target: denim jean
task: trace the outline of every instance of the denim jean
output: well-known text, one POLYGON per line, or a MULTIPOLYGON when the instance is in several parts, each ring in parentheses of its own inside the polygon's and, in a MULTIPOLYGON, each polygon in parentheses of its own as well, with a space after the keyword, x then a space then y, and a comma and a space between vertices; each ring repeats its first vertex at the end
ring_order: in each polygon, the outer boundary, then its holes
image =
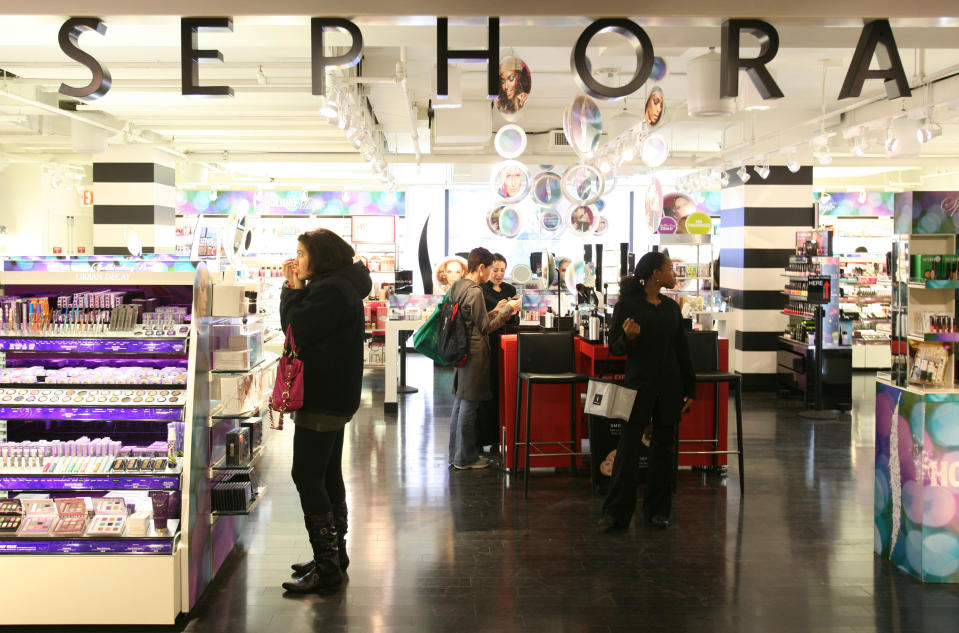
POLYGON ((466 466, 478 461, 479 455, 476 443, 476 424, 481 402, 455 397, 452 412, 450 430, 449 455, 451 462, 457 466, 466 466))

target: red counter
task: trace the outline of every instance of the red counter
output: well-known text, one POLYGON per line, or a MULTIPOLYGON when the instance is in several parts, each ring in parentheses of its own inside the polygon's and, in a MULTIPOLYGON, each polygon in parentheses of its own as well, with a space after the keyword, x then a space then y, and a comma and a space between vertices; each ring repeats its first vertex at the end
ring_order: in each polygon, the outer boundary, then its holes
MULTIPOLYGON (((569 442, 569 385, 537 385, 533 387, 532 441, 558 441, 569 442)), ((503 335, 500 340, 500 418, 501 432, 505 432, 504 462, 508 468, 512 466, 513 444, 513 428, 516 392, 516 335, 503 335)), ((697 390, 697 397, 691 410, 683 417, 680 427, 680 450, 688 451, 714 450, 712 443, 687 442, 713 437, 713 384, 699 384, 697 390)), ((590 376, 613 380, 624 379, 625 358, 611 355, 606 345, 594 344, 577 337, 575 342, 577 371, 590 376)), ((727 450, 728 398, 728 385, 722 384, 719 388, 719 450, 727 450)), ((714 464, 714 455, 680 455, 680 466, 709 466, 714 464)), ((569 466, 569 457, 534 457, 533 467, 569 466)), ((576 447, 580 449, 582 439, 588 437, 588 430, 581 406, 577 406, 576 447)), ((720 370, 728 371, 728 338, 719 340, 720 370)), ((526 404, 525 397, 521 403, 520 420, 520 441, 525 441, 525 422, 526 404)), ((726 455, 718 455, 715 463, 723 465, 727 464, 726 455)), ((519 469, 525 468, 525 455, 520 451, 519 469)), ((564 449, 556 444, 554 451, 549 447, 543 447, 546 452, 559 452, 564 449)), ((585 392, 585 385, 577 387, 577 394, 585 392)))

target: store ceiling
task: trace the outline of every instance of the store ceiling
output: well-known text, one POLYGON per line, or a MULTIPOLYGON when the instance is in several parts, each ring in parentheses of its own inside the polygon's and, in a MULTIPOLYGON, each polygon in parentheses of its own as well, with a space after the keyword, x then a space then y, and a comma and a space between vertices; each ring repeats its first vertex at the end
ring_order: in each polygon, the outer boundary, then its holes
MULTIPOLYGON (((781 148, 794 145, 801 162, 813 164, 809 141, 822 129, 836 133, 829 141, 834 161, 829 170, 817 171, 818 182, 878 187, 959 169, 959 111, 945 105, 959 102, 959 38, 953 25, 933 27, 919 20, 892 22, 909 83, 919 85, 923 77, 941 79, 932 89, 915 91, 912 98, 888 102, 878 81, 868 81, 861 100, 835 100, 862 28, 858 21, 773 21, 780 35, 780 51, 770 67, 786 96, 769 111, 741 112, 727 119, 690 119, 686 114, 686 63, 720 43, 719 19, 641 21, 669 71, 663 80, 668 116, 663 132, 671 142, 672 156, 667 166, 684 169, 757 162, 767 155, 771 163, 783 163, 781 148), (922 147, 920 156, 889 159, 882 151, 878 124, 904 108, 908 111, 937 102, 933 115, 945 133, 922 147), (854 157, 842 132, 868 122, 877 138, 864 158, 854 157), (835 167, 867 169, 840 172, 835 167)), ((313 186, 364 186, 373 181, 369 169, 340 129, 319 114, 317 99, 310 94, 309 17, 235 18, 233 33, 201 33, 199 47, 220 49, 226 62, 200 65, 201 84, 231 84, 236 97, 200 99, 180 96, 179 18, 172 17, 106 17, 108 33, 83 35, 80 46, 110 69, 114 86, 102 100, 77 106, 77 111, 105 113, 112 124, 131 133, 113 135, 111 143, 131 142, 133 134, 160 142, 195 159, 223 168, 210 174, 214 184, 228 181, 313 186)), ((433 18, 356 18, 365 40, 365 57, 358 71, 365 77, 392 77, 405 48, 410 104, 399 85, 376 84, 364 86, 399 186, 481 180, 498 159, 489 142, 481 146, 439 147, 431 135, 430 103, 436 54, 433 18), (423 168, 417 169, 410 110, 413 106, 423 168)), ((87 70, 61 53, 56 36, 64 17, 0 17, 5 36, 0 41, 0 68, 19 77, 0 83, 0 155, 7 160, 91 161, 72 150, 69 120, 9 98, 10 93, 56 105, 60 81, 82 86, 89 78, 87 70)), ((532 72, 533 90, 518 122, 530 133, 562 128, 563 109, 579 92, 569 68, 570 49, 589 21, 584 18, 502 18, 501 45, 525 60, 532 72)), ((485 65, 463 64, 463 99, 476 114, 465 131, 490 137, 505 121, 485 100, 485 65)), ((632 73, 636 62, 620 37, 600 36, 588 53, 596 75, 623 84, 632 73)), ((449 39, 455 48, 485 47, 485 21, 454 22, 449 39)), ((532 164, 569 164, 577 160, 570 151, 547 151, 545 136, 533 135, 524 160, 532 164)), ((607 125, 624 113, 641 116, 647 87, 630 98, 600 105, 607 125)), ((621 167, 621 176, 642 174, 643 166, 637 161, 621 167)), ((327 39, 334 45, 347 44, 345 37, 332 34, 327 39)))

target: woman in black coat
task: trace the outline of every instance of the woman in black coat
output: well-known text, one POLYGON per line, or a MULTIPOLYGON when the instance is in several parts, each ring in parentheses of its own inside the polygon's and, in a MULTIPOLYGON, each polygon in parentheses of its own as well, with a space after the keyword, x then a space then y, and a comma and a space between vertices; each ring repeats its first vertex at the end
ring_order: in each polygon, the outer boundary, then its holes
POLYGON ((672 497, 672 472, 674 465, 678 427, 681 415, 689 410, 696 393, 695 375, 690 357, 680 308, 676 302, 660 293, 662 288, 675 288, 676 281, 671 260, 661 252, 651 252, 641 257, 633 276, 622 279, 619 300, 615 306, 609 337, 611 354, 626 356, 626 384, 638 392, 629 421, 624 425, 614 462, 610 486, 599 525, 600 532, 627 528, 634 512, 637 501, 639 449, 646 426, 653 423, 644 504, 645 519, 657 527, 665 528, 669 525, 672 497))
POLYGON ((303 593, 340 586, 348 563, 344 538, 347 528, 347 503, 341 467, 344 427, 359 408, 363 375, 365 322, 363 303, 372 286, 368 269, 360 263, 353 263, 354 249, 331 230, 320 229, 299 235, 296 259, 284 261, 283 272, 287 282, 281 292, 280 316, 283 329, 290 327, 304 367, 304 405, 294 416, 295 425, 292 476, 299 495, 313 556, 311 561, 292 565, 297 580, 282 584, 289 591, 303 593))

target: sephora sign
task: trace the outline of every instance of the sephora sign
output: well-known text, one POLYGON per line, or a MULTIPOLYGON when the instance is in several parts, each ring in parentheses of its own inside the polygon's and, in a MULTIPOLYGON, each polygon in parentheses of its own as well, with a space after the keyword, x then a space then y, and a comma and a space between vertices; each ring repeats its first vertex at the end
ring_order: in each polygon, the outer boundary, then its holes
MULTIPOLYGON (((654 57, 653 44, 642 27, 626 18, 602 18, 594 21, 582 32, 571 53, 570 63, 573 80, 587 94, 600 100, 618 100, 638 91, 649 77, 654 57), (586 52, 593 37, 601 33, 617 33, 632 46, 637 58, 636 72, 626 85, 615 87, 602 84, 589 73, 586 52)), ((753 19, 728 19, 722 23, 720 97, 738 97, 739 70, 744 70, 763 99, 778 99, 785 96, 765 66, 777 56, 780 36, 769 22, 753 19), (757 57, 745 58, 740 55, 740 40, 744 34, 758 41, 760 51, 757 57)), ((839 99, 859 97, 866 79, 882 79, 889 100, 911 95, 889 21, 882 19, 865 23, 839 95, 839 99), (870 61, 877 55, 881 68, 870 71, 870 61)), ((359 63, 363 50, 363 36, 358 26, 345 18, 315 17, 311 21, 312 95, 326 95, 325 77, 327 68, 349 68, 359 63), (323 33, 331 29, 343 30, 352 38, 349 50, 342 55, 326 56, 323 33)), ((200 31, 232 31, 232 17, 183 17, 181 21, 181 91, 182 95, 228 97, 234 94, 229 85, 200 86, 198 69, 200 61, 224 61, 220 50, 198 48, 200 31)), ((487 49, 449 49, 448 17, 437 17, 437 97, 442 99, 448 96, 448 63, 475 62, 488 64, 488 97, 495 100, 499 91, 499 18, 489 17, 487 49)), ((98 100, 110 90, 112 79, 107 67, 79 47, 80 34, 90 30, 106 37, 107 27, 103 19, 92 17, 71 17, 62 25, 58 37, 59 45, 66 55, 88 68, 92 75, 90 83, 80 88, 62 84, 59 90, 64 95, 87 100, 98 100)))

